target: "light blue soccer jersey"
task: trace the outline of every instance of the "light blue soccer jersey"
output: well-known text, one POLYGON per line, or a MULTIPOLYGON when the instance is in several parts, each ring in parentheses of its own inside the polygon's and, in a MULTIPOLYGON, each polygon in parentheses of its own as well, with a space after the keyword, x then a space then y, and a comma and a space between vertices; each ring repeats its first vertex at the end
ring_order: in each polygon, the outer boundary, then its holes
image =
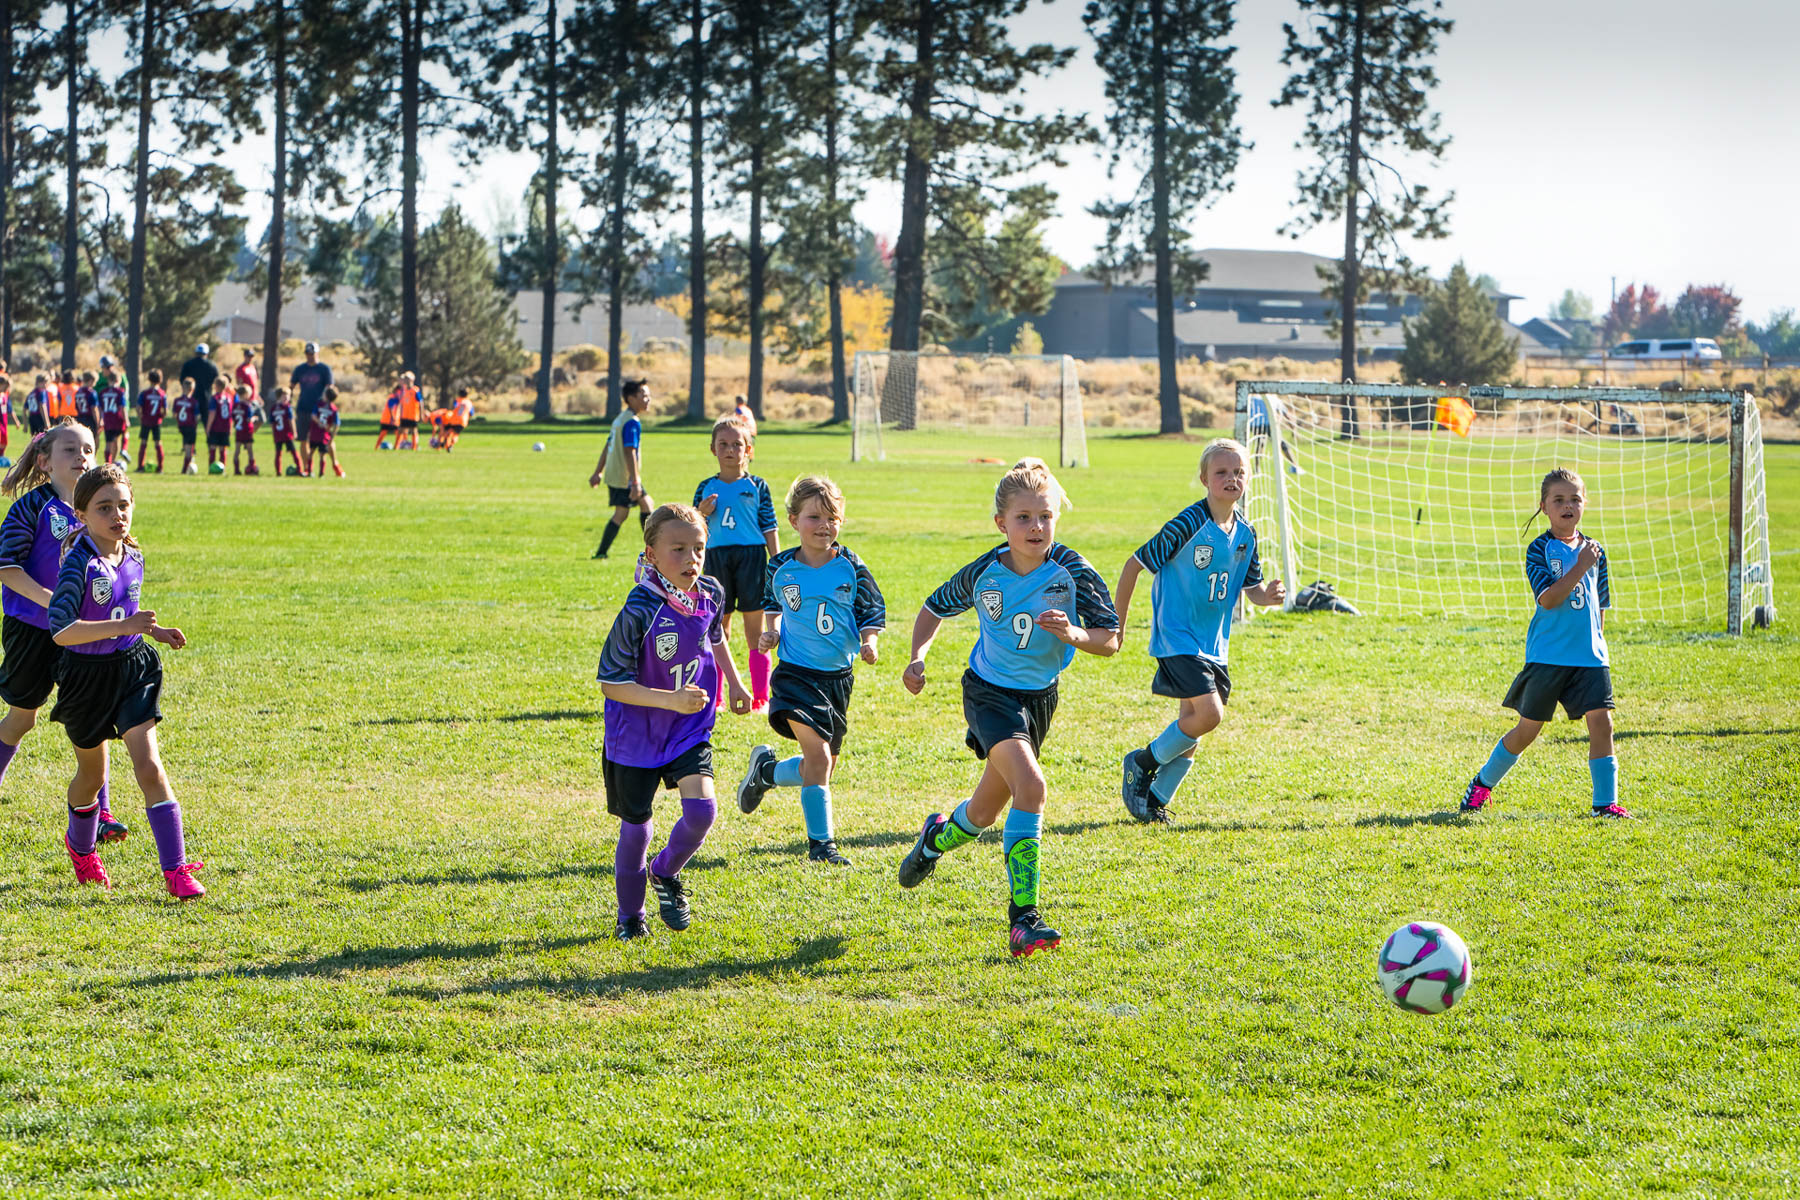
POLYGON ((1227 666, 1232 618, 1240 590, 1263 583, 1255 528, 1239 517, 1228 533, 1214 521, 1204 500, 1181 511, 1133 555, 1144 568, 1156 574, 1152 594, 1152 633, 1149 652, 1154 658, 1195 655, 1227 666))
POLYGON ((696 488, 693 504, 697 508, 708 495, 719 497, 715 509, 708 519, 708 547, 731 546, 762 546, 766 544, 766 533, 777 528, 771 493, 766 482, 755 475, 746 475, 727 483, 714 474, 696 488))
POLYGON ((800 547, 792 547, 773 556, 767 566, 763 611, 781 616, 778 656, 784 663, 817 671, 840 671, 850 666, 859 653, 862 631, 885 628, 885 601, 866 565, 849 550, 838 545, 836 556, 822 567, 808 567, 799 557, 800 547))
MULTIPOLYGON (((1526 662, 1566 666, 1608 666, 1608 655, 1603 633, 1602 611, 1611 607, 1608 560, 1603 550, 1597 564, 1587 572, 1561 604, 1551 609, 1535 604, 1527 633, 1526 662)), ((1574 568, 1581 546, 1570 546, 1546 530, 1527 547, 1524 566, 1534 598, 1574 568)))
POLYGON ((1053 544, 1043 564, 1029 574, 1019 575, 1000 561, 1006 545, 997 546, 958 571, 926 600, 926 608, 941 619, 975 608, 980 632, 968 664, 980 677, 995 686, 1035 692, 1051 686, 1074 657, 1075 649, 1036 625, 1036 617, 1052 609, 1068 613, 1073 624, 1089 629, 1114 630, 1120 626, 1108 589, 1099 575, 1080 554, 1060 543, 1053 544))

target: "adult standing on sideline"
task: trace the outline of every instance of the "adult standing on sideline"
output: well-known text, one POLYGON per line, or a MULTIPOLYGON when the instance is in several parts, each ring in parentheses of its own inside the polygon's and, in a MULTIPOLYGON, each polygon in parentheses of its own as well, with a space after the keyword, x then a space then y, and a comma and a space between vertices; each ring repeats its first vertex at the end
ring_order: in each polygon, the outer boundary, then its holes
POLYGON ((219 368, 208 358, 209 349, 206 343, 197 344, 194 356, 185 362, 180 369, 180 378, 194 380, 196 395, 202 398, 203 405, 210 398, 214 389, 214 384, 220 374, 219 368))
MULTIPOLYGON (((326 389, 335 383, 331 367, 319 360, 317 343, 308 341, 304 347, 305 361, 295 366, 289 383, 296 393, 296 429, 310 430, 311 415, 322 406, 326 389)), ((309 440, 307 447, 307 461, 303 463, 303 470, 311 470, 311 445, 309 440)))
POLYGON ((255 351, 247 346, 242 353, 242 360, 235 370, 234 381, 236 385, 250 387, 250 402, 254 405, 259 401, 260 387, 259 376, 255 361, 255 351))

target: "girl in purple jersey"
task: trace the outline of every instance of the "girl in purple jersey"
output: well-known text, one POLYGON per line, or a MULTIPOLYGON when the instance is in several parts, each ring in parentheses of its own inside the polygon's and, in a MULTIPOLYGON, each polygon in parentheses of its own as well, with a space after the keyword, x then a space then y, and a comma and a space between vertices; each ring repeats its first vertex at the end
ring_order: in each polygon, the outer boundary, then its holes
POLYGON ((616 937, 626 941, 648 933, 644 904, 646 883, 655 890, 663 923, 676 932, 686 929, 692 917, 680 871, 698 850, 716 818, 710 739, 720 676, 728 683, 732 712, 746 714, 752 707, 727 645, 722 622, 722 587, 701 574, 707 535, 706 519, 688 505, 666 504, 651 514, 644 527, 646 548, 639 560, 636 582, 608 633, 597 673, 605 696, 602 770, 609 812, 622 820, 614 867, 619 910, 616 937), (653 831, 652 805, 660 786, 676 787, 683 809, 661 854, 646 862, 653 831))
POLYGON ((64 556, 49 607, 50 626, 55 642, 67 650, 57 670, 58 700, 50 719, 64 725, 76 753, 77 769, 68 789, 69 823, 65 841, 79 881, 111 885, 96 851, 97 788, 105 781, 108 744, 115 737, 125 742, 143 796, 169 894, 184 902, 206 895, 193 873, 205 864, 187 861, 180 809, 160 760, 156 731, 162 678, 161 660, 147 638, 180 650, 187 642, 181 630, 156 624, 154 611, 140 608, 144 559, 130 532, 134 501, 126 472, 120 464, 106 464, 85 472, 75 487, 72 504, 82 524, 64 539, 64 556))
MULTIPOLYGON (((63 653, 50 634, 47 610, 58 575, 62 539, 79 524, 71 502, 78 480, 94 463, 94 443, 89 433, 67 416, 33 438, 0 485, 15 501, 0 524, 1 643, 5 657, 0 663, 0 698, 8 706, 0 725, 0 781, 4 778, 15 753, 56 684, 56 672, 63 653)), ((123 840, 130 831, 111 814, 107 786, 103 780, 98 793, 99 839, 105 841, 123 840)))

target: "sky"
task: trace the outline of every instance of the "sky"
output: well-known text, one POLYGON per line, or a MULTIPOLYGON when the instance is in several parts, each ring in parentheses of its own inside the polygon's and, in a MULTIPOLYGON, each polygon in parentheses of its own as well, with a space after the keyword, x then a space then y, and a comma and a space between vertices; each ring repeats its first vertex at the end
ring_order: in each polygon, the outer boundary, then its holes
MULTIPOLYGON (((1746 319, 1761 321, 1776 308, 1800 307, 1800 245, 1787 236, 1800 165, 1794 152, 1800 81, 1791 58, 1800 41, 1800 6, 1781 0, 1715 0, 1703 6, 1664 0, 1446 0, 1442 13, 1456 22, 1435 60, 1441 82, 1434 99, 1452 143, 1443 161, 1413 172, 1436 193, 1455 192, 1448 240, 1412 246, 1413 257, 1441 275, 1458 259, 1524 298, 1513 305, 1515 321, 1542 314, 1569 287, 1604 307, 1613 288, 1646 281, 1671 297, 1688 284, 1727 284, 1743 298, 1746 319)), ((1276 233, 1291 212, 1303 114, 1269 104, 1284 82, 1282 24, 1298 13, 1292 0, 1239 0, 1234 34, 1242 129, 1254 146, 1242 156, 1232 190, 1209 208, 1186 215, 1197 246, 1341 252, 1342 224, 1324 226, 1296 242, 1276 233)), ((1024 97, 1034 109, 1085 112, 1098 124, 1105 111, 1103 84, 1081 17, 1084 0, 1049 0, 1014 23, 1021 37, 1079 48, 1075 62, 1057 76, 1028 86, 1024 97)), ((1101 229, 1084 209, 1110 191, 1129 192, 1136 179, 1107 180, 1105 150, 1094 146, 1034 175, 1059 192, 1061 213, 1046 230, 1050 249, 1075 267, 1091 261, 1101 229)), ((454 195, 476 221, 490 227, 516 211, 530 159, 501 155, 472 177, 435 147, 426 154, 422 213, 433 214, 454 195)), ((865 225, 892 238, 900 224, 897 188, 875 184, 856 214, 865 225)), ((266 221, 266 205, 251 212, 253 233, 266 221)))

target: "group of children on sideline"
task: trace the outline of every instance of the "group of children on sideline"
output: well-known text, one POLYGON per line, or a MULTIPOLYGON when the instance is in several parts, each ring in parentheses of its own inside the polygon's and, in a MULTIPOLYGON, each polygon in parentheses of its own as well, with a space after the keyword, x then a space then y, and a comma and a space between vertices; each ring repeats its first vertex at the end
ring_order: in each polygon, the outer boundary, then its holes
POLYGON ((418 387, 413 372, 405 371, 395 377, 392 389, 382 405, 376 443, 377 450, 417 449, 421 425, 430 427, 429 447, 451 453, 473 418, 474 407, 469 388, 461 388, 450 406, 427 410, 423 391, 418 387))
POLYGON ((180 629, 158 623, 155 611, 141 607, 145 558, 131 532, 135 507, 129 477, 119 462, 96 466, 94 436, 72 417, 64 416, 34 436, 0 485, 14 501, 0 525, 0 649, 0 697, 8 708, 0 723, 0 781, 54 689, 58 697, 49 719, 64 726, 76 761, 67 793, 65 847, 78 882, 112 887, 98 844, 124 842, 130 831, 109 807, 109 742, 123 740, 146 805, 146 814, 168 894, 180 900, 198 899, 206 892, 193 874, 205 864, 187 858, 181 810, 161 762, 157 737, 163 669, 152 641, 180 650, 187 642, 180 629))
POLYGON ((274 448, 273 473, 280 475, 284 458, 290 458, 289 475, 323 475, 328 463, 338 477, 346 474, 336 457, 335 442, 341 420, 336 387, 326 387, 321 404, 309 416, 307 429, 301 432, 287 387, 277 388, 267 408, 258 402, 251 383, 216 379, 210 395, 198 395, 194 379, 183 377, 178 395, 168 396, 160 369, 147 372, 147 386, 132 400, 110 358, 102 358, 100 373, 63 371, 59 380, 40 372, 32 388, 15 408, 11 380, 0 363, 0 458, 5 455, 12 423, 17 419, 34 438, 66 418, 87 430, 97 447, 103 447, 103 462, 129 468, 133 408, 140 433, 135 470, 161 473, 166 465, 162 426, 172 420, 180 437, 183 474, 200 474, 196 448, 204 425, 208 472, 223 475, 229 449, 234 474, 259 475, 255 435, 265 422, 270 426, 274 448))
MULTIPOLYGON (((717 420, 710 439, 719 470, 698 485, 691 504, 653 505, 643 483, 641 417, 650 402, 647 385, 633 379, 589 486, 607 485, 613 513, 595 557, 606 558, 628 513, 637 507, 644 540, 631 588, 604 641, 598 676, 605 699, 602 773, 609 812, 622 822, 614 859, 620 940, 647 934, 646 894, 654 893, 663 924, 679 932, 692 921, 689 893, 681 874, 716 820, 712 733, 719 710, 756 714, 800 751, 784 758, 766 744, 753 747, 735 795, 740 812, 752 813, 773 789, 796 788, 811 861, 849 866, 835 839, 830 785, 848 732, 854 662, 876 665, 887 605, 868 565, 838 540, 847 515, 843 492, 822 475, 798 478, 786 493, 785 516, 798 544, 783 551, 769 485, 749 471, 755 428, 734 413, 717 420), (653 802, 660 787, 677 788, 682 814, 653 860, 653 802), (728 644, 733 612, 743 614, 750 681, 746 688, 728 644)), ((1058 522, 1071 503, 1041 459, 1018 461, 996 485, 991 516, 1003 540, 955 573, 925 600, 913 623, 904 687, 916 696, 927 686, 926 659, 943 621, 973 610, 979 632, 961 681, 966 744, 984 767, 970 795, 950 813, 931 812, 897 870, 900 887, 913 889, 931 875, 944 856, 976 840, 1005 816, 1000 845, 1009 888, 1009 946, 1015 958, 1061 944, 1039 910, 1043 817, 1050 790, 1039 757, 1057 708, 1059 679, 1078 652, 1108 658, 1121 648, 1128 611, 1143 572, 1151 573, 1151 692, 1177 702, 1175 720, 1122 761, 1121 801, 1135 821, 1164 825, 1202 737, 1220 725, 1230 696, 1229 641, 1236 604, 1280 605, 1287 592, 1281 579, 1264 579, 1256 531, 1242 515, 1252 458, 1242 443, 1222 438, 1205 447, 1198 466, 1205 497, 1176 514, 1126 560, 1113 592, 1084 556, 1057 540, 1058 522)), ((1611 603, 1604 551, 1578 531, 1586 490, 1572 471, 1545 476, 1536 509, 1551 525, 1526 551, 1526 574, 1536 600, 1523 669, 1502 702, 1520 717, 1466 790, 1461 811, 1479 813, 1510 766, 1560 705, 1589 724, 1594 816, 1630 818, 1618 802, 1603 612, 1611 603)))

